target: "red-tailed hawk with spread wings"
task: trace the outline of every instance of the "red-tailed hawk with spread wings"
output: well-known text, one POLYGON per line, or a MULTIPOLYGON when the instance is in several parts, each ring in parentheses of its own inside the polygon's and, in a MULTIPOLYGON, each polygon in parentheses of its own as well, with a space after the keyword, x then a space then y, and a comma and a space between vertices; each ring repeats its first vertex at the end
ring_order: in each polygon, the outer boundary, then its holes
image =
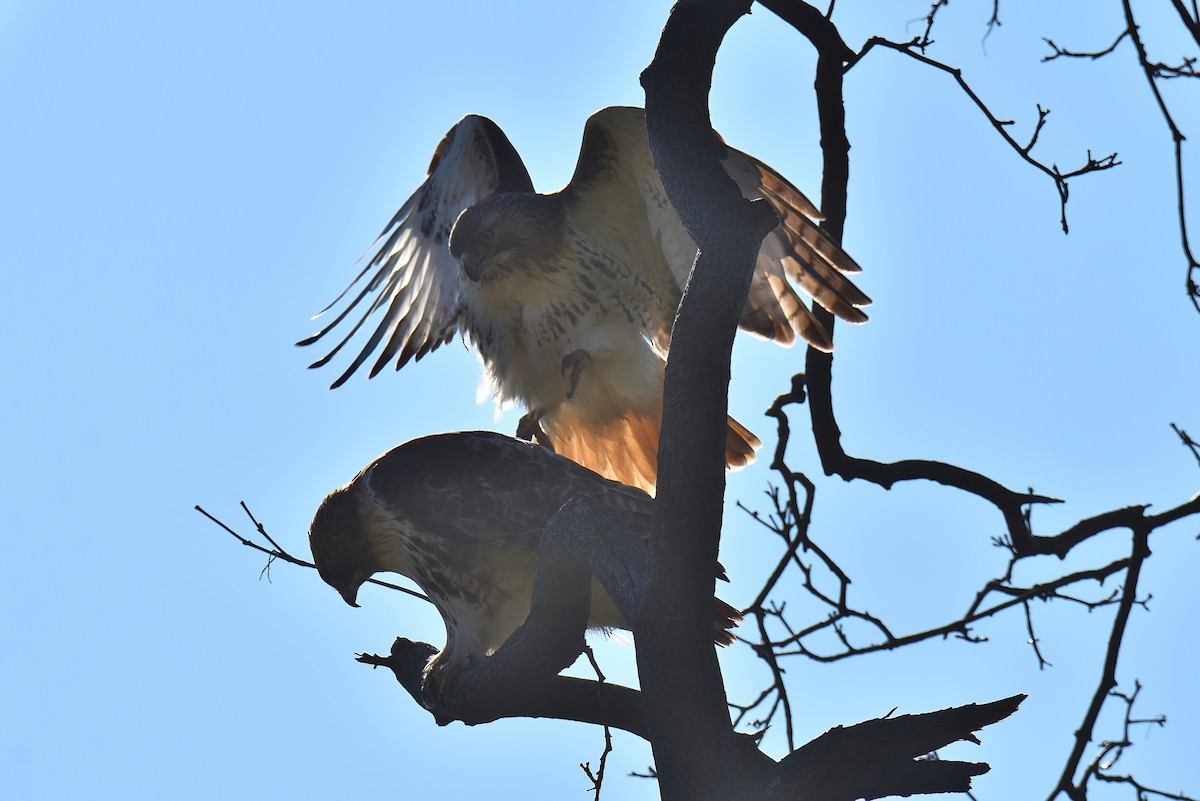
MULTIPOLYGON (((614 510, 643 538, 650 536, 655 502, 647 493, 606 479, 542 447, 492 432, 464 432, 430 436, 410 441, 375 460, 347 485, 329 494, 316 512, 309 534, 314 561, 322 578, 355 607, 359 586, 376 572, 394 571, 412 579, 436 605, 446 625, 446 646, 430 663, 426 672, 444 687, 459 671, 496 650, 529 614, 538 543, 544 525, 564 503, 579 494, 592 495, 614 510)), ((589 621, 590 628, 625 628, 625 622, 604 589, 594 580, 589 621)), ((726 603, 714 599, 714 639, 723 645, 733 641, 730 629, 742 616, 726 603)))
MULTIPOLYGON (((315 343, 344 321, 354 323, 329 354, 311 366, 325 365, 365 325, 370 335, 333 386, 340 385, 373 355, 372 377, 394 360, 397 369, 462 333, 480 351, 496 402, 520 402, 528 411, 519 434, 544 433, 554 450, 609 477, 654 492, 664 373, 673 321, 697 249, 668 200, 649 151, 643 109, 610 106, 588 119, 576 171, 567 186, 554 194, 537 195, 520 157, 495 122, 468 115, 449 131, 434 153, 427 180, 391 219, 366 266, 330 308, 347 301, 331 323, 299 345, 315 343)), ((748 198, 765 198, 780 216, 780 225, 763 240, 741 328, 788 346, 798 335, 815 348, 828 351, 834 343, 796 292, 796 285, 841 319, 863 323, 869 298, 844 276, 860 267, 813 224, 821 216, 814 204, 775 171, 745 153, 727 147, 722 165, 748 198)), ((747 464, 760 442, 730 417, 727 438, 727 464, 747 464)))

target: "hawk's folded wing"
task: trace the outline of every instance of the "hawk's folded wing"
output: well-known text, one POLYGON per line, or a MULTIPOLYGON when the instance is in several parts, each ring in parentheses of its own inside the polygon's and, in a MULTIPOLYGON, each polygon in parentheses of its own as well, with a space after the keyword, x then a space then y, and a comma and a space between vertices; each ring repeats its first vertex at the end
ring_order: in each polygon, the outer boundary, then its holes
POLYGON ((354 313, 358 318, 342 339, 311 367, 323 366, 351 340, 378 313, 382 315, 351 365, 331 385, 340 386, 382 345, 369 376, 374 376, 395 356, 397 369, 446 343, 464 327, 462 294, 465 278, 457 261, 449 253, 447 242, 451 229, 462 210, 498 192, 533 192, 533 184, 520 157, 500 128, 485 116, 469 115, 454 126, 438 145, 430 165, 427 179, 396 213, 371 248, 368 262, 345 290, 319 316, 328 312, 359 289, 329 324, 297 345, 313 345, 354 313))
POLYGON ((542 447, 496 433, 479 431, 434 435, 407 442, 376 460, 362 475, 376 504, 423 530, 436 533, 441 540, 464 546, 470 541, 496 543, 535 552, 544 524, 564 503, 579 494, 594 495, 621 514, 640 536, 648 536, 652 525, 653 501, 645 492, 605 478, 542 447))

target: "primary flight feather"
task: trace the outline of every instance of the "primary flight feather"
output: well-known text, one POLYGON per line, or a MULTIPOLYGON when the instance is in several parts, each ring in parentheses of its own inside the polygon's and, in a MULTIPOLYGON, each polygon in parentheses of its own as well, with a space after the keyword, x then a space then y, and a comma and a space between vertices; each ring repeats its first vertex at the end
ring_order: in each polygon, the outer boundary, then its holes
MULTIPOLYGON (((337 387, 372 358, 371 377, 393 362, 397 370, 462 333, 481 354, 492 393, 498 403, 518 402, 528 411, 517 430, 603 475, 654 492, 665 360, 669 353, 672 323, 697 249, 668 200, 649 153, 643 109, 611 106, 596 113, 586 123, 578 164, 570 183, 557 193, 538 195, 517 152, 495 122, 472 114, 455 125, 437 147, 426 180, 386 226, 370 259, 348 288, 325 311, 343 305, 332 321, 300 345, 316 343, 335 329, 349 328, 328 354, 311 366, 323 366, 365 327, 367 340, 332 386, 337 387)), ((843 320, 863 323, 869 298, 845 276, 860 267, 815 225, 821 214, 806 197, 771 168, 735 149, 726 148, 723 165, 747 198, 765 198, 779 214, 781 224, 764 239, 740 326, 756 335, 789 346, 798 335, 814 348, 832 350, 831 337, 797 293, 798 287, 843 320)), ((760 443, 753 434, 730 417, 725 460, 732 468, 749 462, 760 443)))

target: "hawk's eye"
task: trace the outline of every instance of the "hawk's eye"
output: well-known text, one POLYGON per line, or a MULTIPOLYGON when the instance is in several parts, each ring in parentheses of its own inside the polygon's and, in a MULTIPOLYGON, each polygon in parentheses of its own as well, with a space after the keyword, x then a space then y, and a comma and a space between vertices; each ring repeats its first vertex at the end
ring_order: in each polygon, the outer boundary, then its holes
POLYGON ((480 240, 483 245, 490 245, 494 241, 495 235, 494 231, 491 229, 484 229, 480 235, 480 240))

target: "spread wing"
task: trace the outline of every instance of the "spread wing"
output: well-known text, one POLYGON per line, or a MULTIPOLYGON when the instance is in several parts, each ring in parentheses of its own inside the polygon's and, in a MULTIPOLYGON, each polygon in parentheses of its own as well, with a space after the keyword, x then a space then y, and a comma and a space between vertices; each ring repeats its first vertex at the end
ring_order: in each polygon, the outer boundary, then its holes
POLYGON ((797 333, 813 347, 828 352, 834 347, 829 335, 794 290, 791 283, 798 285, 821 306, 847 322, 864 323, 868 316, 860 309, 872 301, 845 276, 862 271, 858 264, 814 223, 824 218, 816 206, 799 190, 769 166, 736 149, 729 148, 721 163, 748 199, 766 198, 780 217, 780 225, 765 237, 759 253, 749 298, 741 322, 741 328, 789 346, 797 333))
POLYGON ((318 317, 345 303, 334 319, 318 332, 296 344, 303 346, 316 343, 344 322, 351 327, 328 353, 309 367, 326 365, 364 326, 370 333, 357 356, 331 386, 338 387, 378 350, 369 374, 372 378, 395 357, 397 370, 414 358, 418 360, 464 329, 463 291, 465 279, 460 266, 448 251, 447 242, 452 226, 462 210, 497 192, 533 192, 532 182, 521 159, 501 129, 487 118, 470 114, 449 130, 434 153, 425 182, 399 209, 372 246, 367 263, 348 286, 318 317))
POLYGON ((620 513, 639 535, 648 536, 652 524, 653 500, 644 492, 607 479, 543 447, 492 432, 462 432, 428 436, 405 443, 376 460, 363 477, 378 504, 447 542, 485 541, 535 551, 544 524, 566 501, 579 494, 596 495, 620 513))
MULTIPOLYGON (((744 330, 789 346, 798 334, 816 349, 832 350, 831 338, 796 291, 797 285, 823 307, 849 322, 864 322, 867 318, 861 307, 871 302, 845 275, 862 269, 815 225, 822 215, 812 202, 773 169, 744 153, 728 147, 722 164, 748 199, 765 198, 780 216, 781 224, 764 239, 747 303, 740 324, 744 330)), ((681 288, 686 282, 697 249, 671 205, 653 163, 646 134, 644 109, 614 106, 595 113, 587 123, 577 171, 565 193, 572 194, 576 207, 587 212, 591 221, 622 214, 622 231, 639 230, 660 249, 662 260, 642 258, 645 279, 653 283, 662 280, 658 273, 665 267, 675 285, 681 288), (645 215, 639 226, 627 218, 636 214, 645 215), (624 201, 614 208, 612 198, 619 195, 624 201)), ((669 326, 675 313, 673 307, 666 316, 666 326, 651 336, 663 351, 669 343, 669 326)))
POLYGON ((643 285, 649 329, 644 332, 664 357, 669 346, 670 330, 696 249, 668 201, 649 151, 643 109, 628 107, 608 107, 593 114, 585 125, 579 158, 571 181, 561 192, 575 227, 586 232, 620 261, 638 270, 637 280, 643 285), (675 263, 684 264, 680 272, 675 263))

